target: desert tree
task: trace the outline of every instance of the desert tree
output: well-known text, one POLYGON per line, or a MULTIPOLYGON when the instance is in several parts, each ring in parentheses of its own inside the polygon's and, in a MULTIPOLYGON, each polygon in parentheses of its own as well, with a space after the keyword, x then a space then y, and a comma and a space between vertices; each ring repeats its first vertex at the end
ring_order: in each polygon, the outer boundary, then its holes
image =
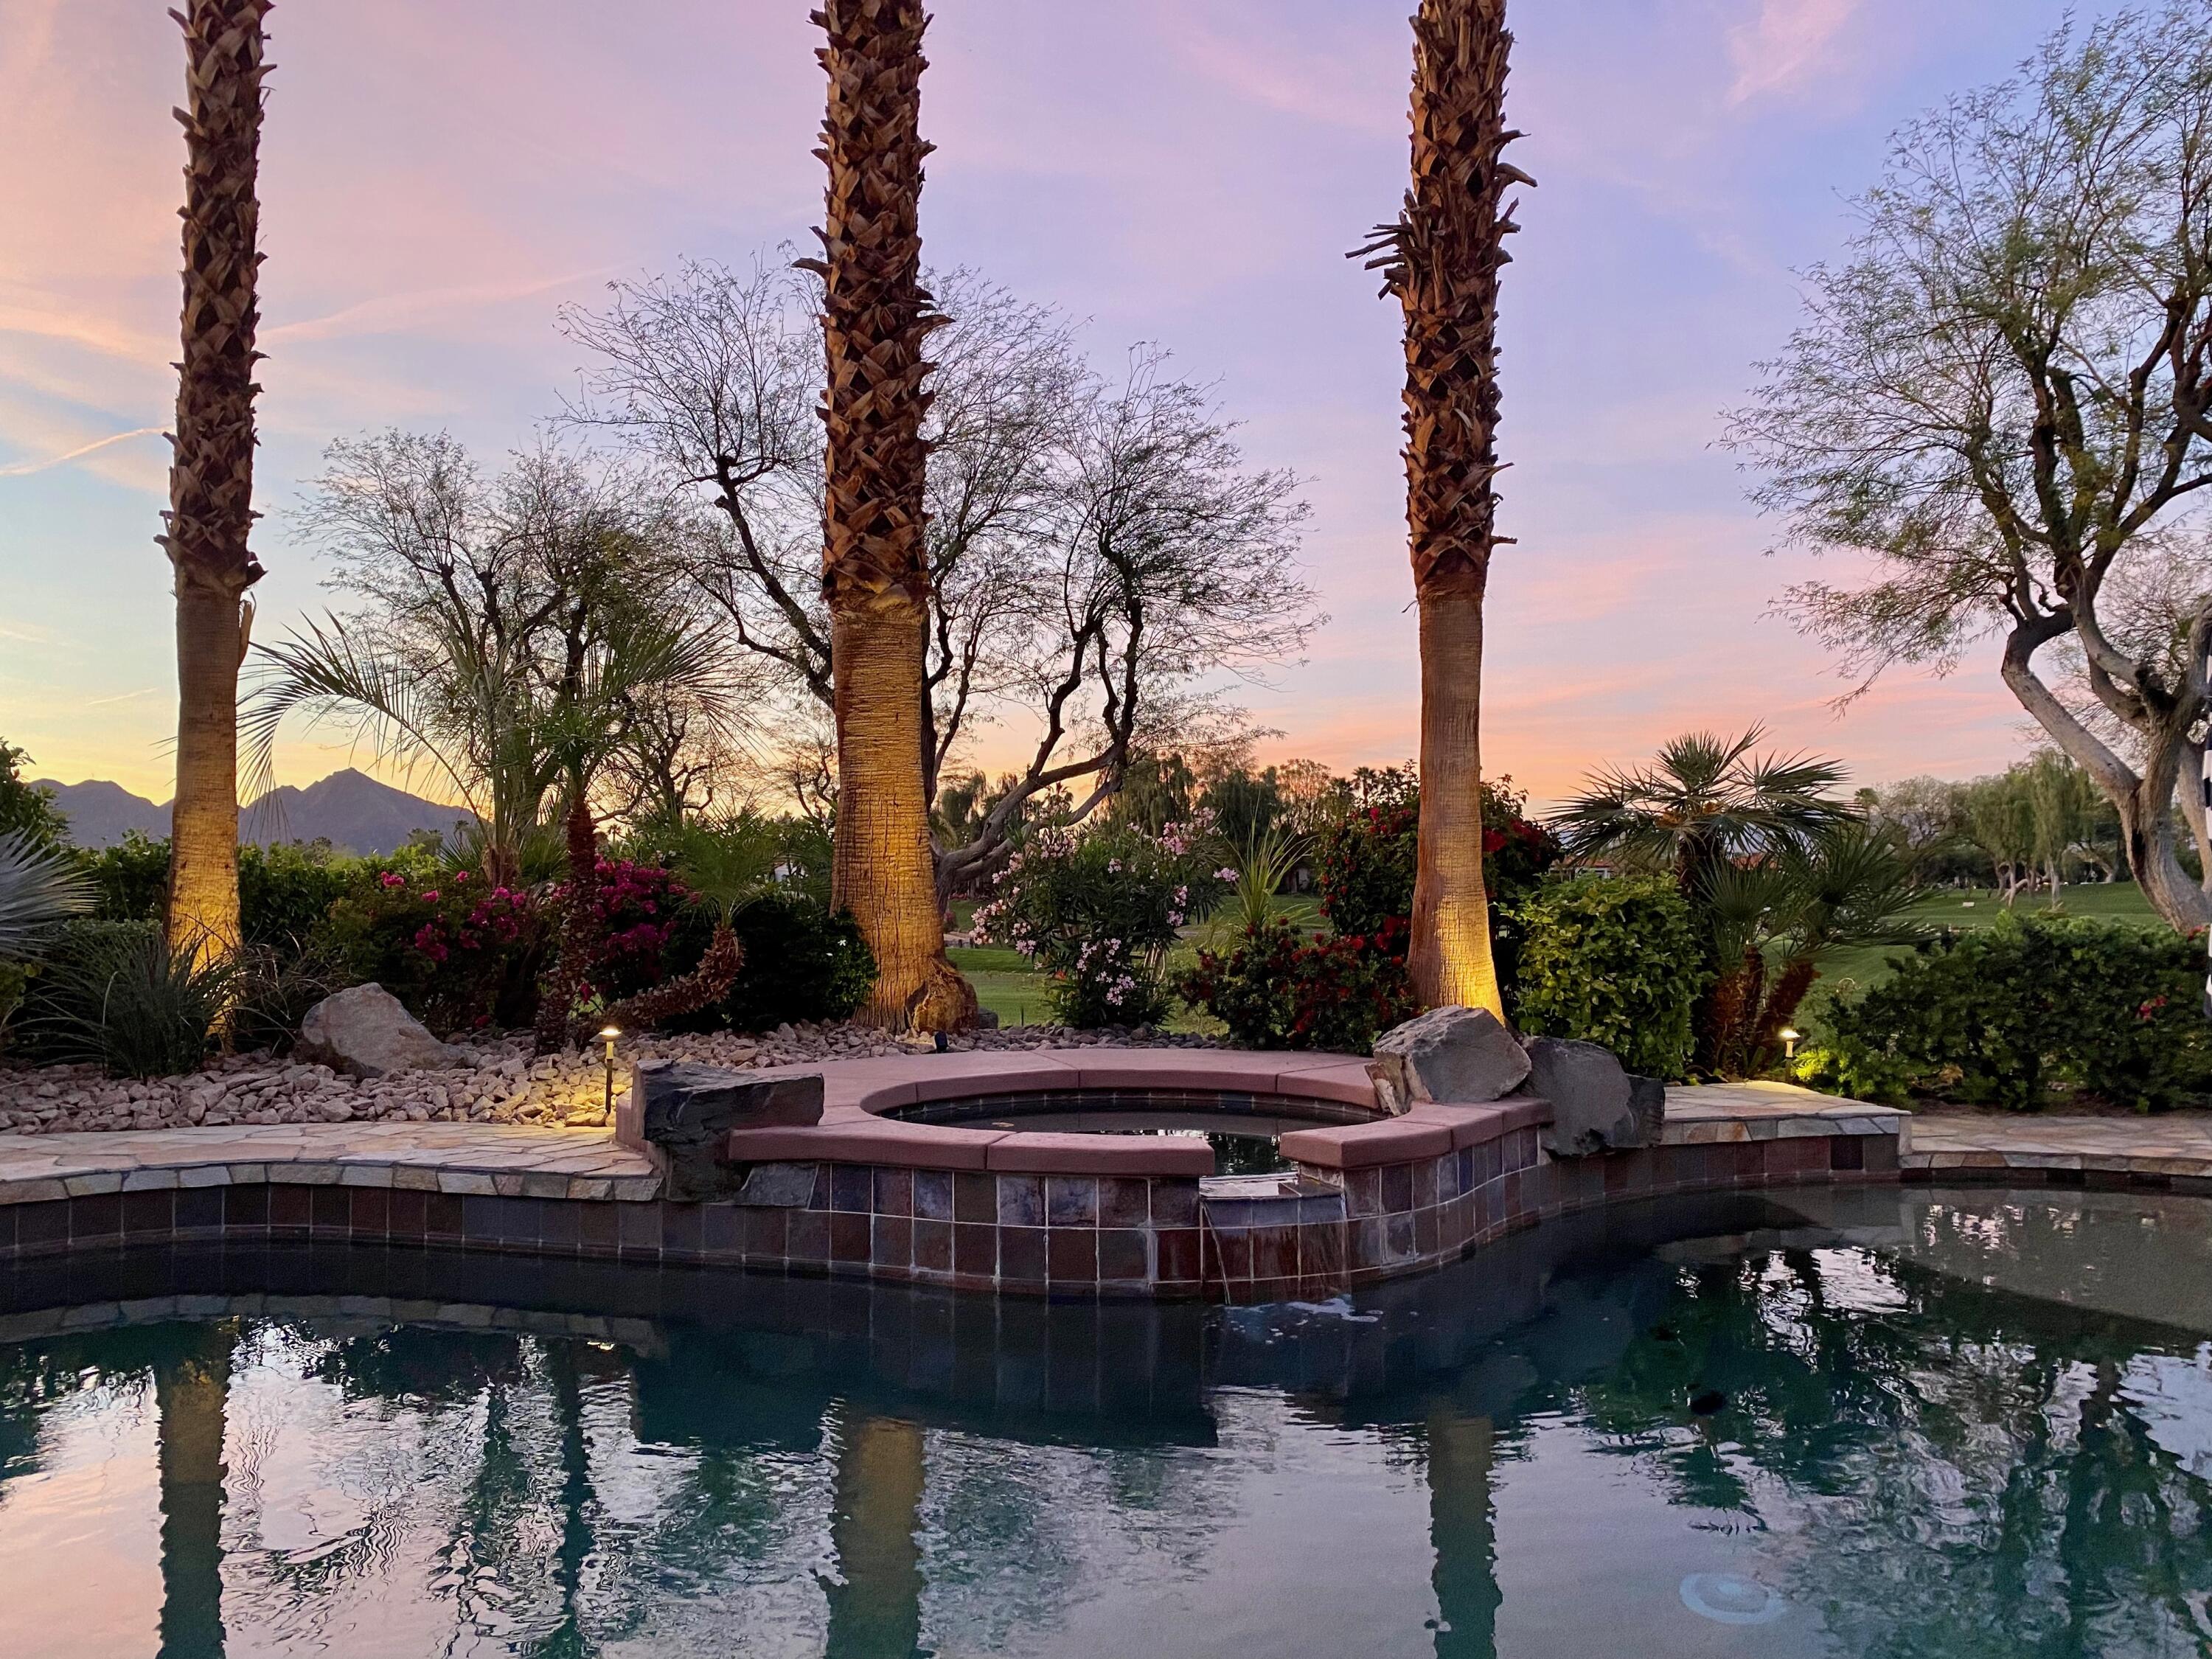
POLYGON ((1423 0, 1413 21, 1415 40, 1412 102, 1412 182, 1400 217, 1364 250, 1403 308, 1407 375, 1403 395, 1411 551, 1419 614, 1422 691, 1419 853, 1408 967, 1422 1004, 1480 1006, 1503 1017, 1482 866, 1480 719, 1485 593, 1497 534, 1498 309, 1505 237, 1517 229, 1504 197, 1510 185, 1534 182, 1503 156, 1516 134, 1504 125, 1504 104, 1512 38, 1505 25, 1505 0, 1423 0))
POLYGON ((299 514, 299 529, 328 559, 343 607, 263 647, 246 718, 251 776, 265 784, 276 731, 295 712, 349 732, 380 759, 424 776, 471 810, 486 877, 510 884, 522 877, 525 844, 611 778, 618 805, 629 798, 620 766, 664 741, 638 726, 680 718, 690 738, 724 746, 745 736, 744 672, 674 574, 675 551, 692 528, 633 475, 553 445, 521 453, 489 482, 451 436, 392 432, 333 443, 299 514))
MULTIPOLYGON (((1067 790, 1067 810, 1085 815, 1120 791, 1133 758, 1155 746, 1182 750, 1233 736, 1239 723, 1229 691, 1300 652, 1318 617, 1296 558, 1304 508, 1291 474, 1249 464, 1212 388, 1176 375, 1164 349, 1139 345, 1111 377, 1090 364, 1066 319, 964 270, 928 281, 946 323, 933 335, 924 547, 929 577, 921 698, 923 783, 943 838, 934 849, 940 898, 988 872, 1041 798, 1067 790), (981 810, 970 810, 962 754, 994 725, 1022 735, 1025 752, 981 810)), ((762 259, 744 273, 691 261, 670 276, 613 288, 603 308, 563 313, 569 336, 592 354, 571 418, 623 434, 678 489, 709 503, 723 535, 696 544, 687 574, 738 644, 776 672, 795 704, 828 709, 836 681, 831 626, 818 586, 823 450, 812 411, 823 372, 803 326, 821 301, 812 283, 762 259)))
POLYGON ((2127 864, 2160 915, 2185 929, 2212 922, 2212 897, 2179 864, 2173 801, 2183 765, 2202 751, 2212 592, 2203 569, 2203 497, 2212 465, 2212 3, 2178 1, 2059 28, 2010 79, 1951 101, 1900 131, 1882 179, 1861 198, 1848 258, 1808 273, 1806 319, 1733 426, 1733 438, 1759 476, 1755 494, 1808 546, 1850 556, 1856 579, 1802 584, 1789 597, 1802 626, 1833 649, 1858 688, 1898 662, 1952 669, 1978 641, 2000 640, 2002 680, 2060 750, 2085 770, 2119 817, 2127 864), (2100 720, 2064 694, 2071 665, 2100 720))
POLYGON ((252 520, 258 210, 257 192, 268 0, 194 0, 179 14, 186 46, 186 100, 177 114, 186 137, 180 363, 166 532, 159 539, 171 562, 176 601, 179 717, 167 933, 173 948, 229 955, 239 945, 237 687, 252 615, 247 591, 264 572, 248 545, 252 520))

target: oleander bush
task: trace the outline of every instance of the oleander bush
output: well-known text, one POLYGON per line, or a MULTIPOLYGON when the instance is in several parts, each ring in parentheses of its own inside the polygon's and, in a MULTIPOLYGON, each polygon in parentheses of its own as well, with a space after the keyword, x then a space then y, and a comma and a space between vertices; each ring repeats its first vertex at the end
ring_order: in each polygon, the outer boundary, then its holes
POLYGON ((2212 1028, 2202 1014, 2203 937, 2083 919, 2005 915, 1992 928, 1946 935, 1895 961, 1893 978, 1831 1011, 1832 1042, 1805 1057, 1799 1074, 1856 1096, 1887 1100, 1937 1099, 2029 1111, 2076 1094, 2148 1112, 2212 1097, 2212 1028))
POLYGON ((1531 1034, 1583 1039, 1611 1048, 1632 1073, 1668 1079, 1682 1078, 1692 1054, 1693 1005, 1705 985, 1705 955, 1689 905, 1669 877, 1559 879, 1547 883, 1516 907, 1514 916, 1521 945, 1517 987, 1511 1011, 1519 1027, 1531 1034))
POLYGON ((978 934, 1030 957, 1052 981, 1049 997, 1055 1018, 1066 1024, 1086 1028, 1156 1024, 1170 1012, 1164 971, 1181 927, 1212 911, 1237 873, 1221 865, 1218 841, 1203 820, 1168 824, 1157 836, 1133 821, 1095 820, 1079 828, 1041 827, 1030 832, 994 882, 993 897, 974 913, 978 934))
POLYGON ((1176 976, 1176 994, 1223 1021, 1232 1041, 1254 1048, 1370 1053, 1375 1037, 1419 1012, 1406 965, 1405 922, 1388 917, 1377 935, 1338 934, 1309 940, 1279 917, 1245 928, 1238 942, 1226 951, 1200 950, 1196 964, 1176 976))

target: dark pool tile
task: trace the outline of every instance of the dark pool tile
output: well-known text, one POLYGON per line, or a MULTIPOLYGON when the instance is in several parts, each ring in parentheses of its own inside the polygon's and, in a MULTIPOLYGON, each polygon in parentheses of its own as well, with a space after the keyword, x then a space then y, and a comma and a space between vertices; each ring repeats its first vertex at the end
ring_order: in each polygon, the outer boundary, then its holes
POLYGON ((364 1188, 343 1189, 349 1192, 349 1226, 355 1234, 379 1237, 387 1237, 389 1231, 392 1194, 388 1188, 364 1188))
POLYGON ((523 1200, 538 1206, 535 1237, 547 1250, 562 1254, 576 1251, 581 1241, 581 1210, 585 1207, 581 1201, 564 1199, 523 1200))
POLYGON ((913 1245, 913 1264, 916 1268, 936 1273, 950 1273, 952 1269, 952 1224, 945 1221, 917 1219, 914 1224, 913 1245))
POLYGON ((954 1218, 957 1222, 995 1224, 998 1219, 997 1177, 989 1174, 976 1172, 960 1172, 954 1176, 954 1218))
POLYGON ((836 1164, 831 1166, 830 1183, 831 1207, 834 1212, 866 1213, 872 1210, 873 1195, 872 1171, 866 1165, 836 1164))
POLYGON ((1044 1184, 1047 1224, 1053 1227, 1092 1227, 1098 1224, 1098 1183, 1094 1176, 1049 1176, 1044 1184))
POLYGON ((872 1258, 872 1217, 866 1213, 838 1212, 830 1216, 830 1261, 839 1263, 866 1263, 872 1258))
MULTIPOLYGON (((578 1249, 586 1255, 605 1256, 615 1254, 619 1249, 619 1216, 616 1204, 602 1201, 578 1205, 578 1249)), ((395 1216, 394 1238, 400 1237, 395 1216)))
POLYGON ((791 1263, 819 1266, 830 1261, 830 1216, 828 1212, 810 1210, 788 1212, 787 1255, 791 1263))
POLYGON ((1899 1172, 1899 1140, 1893 1134, 1857 1138, 1863 1148, 1863 1169, 1867 1174, 1894 1175, 1899 1172))
POLYGON ((167 1234, 173 1229, 174 1189, 128 1193, 122 1195, 122 1231, 127 1235, 167 1234))
POLYGON ((70 1200, 58 1199, 10 1206, 16 1214, 16 1241, 19 1249, 57 1245, 67 1243, 70 1235, 70 1200))
MULTIPOLYGON (((393 1239, 420 1239, 427 1231, 428 1200, 431 1195, 416 1189, 394 1189, 390 1193, 387 1216, 387 1231, 393 1239)), ((610 1229, 613 1224, 612 1206, 601 1206, 608 1213, 610 1229)))
POLYGON ((1382 1211, 1394 1213, 1410 1211, 1414 1205, 1413 1167, 1407 1164, 1383 1165, 1380 1170, 1382 1211))
POLYGON ((1868 1138, 1856 1136, 1838 1136, 1830 1140, 1829 1168, 1839 1171, 1860 1171, 1865 1169, 1865 1142, 1868 1138))
POLYGON ((1200 1197, 1197 1181, 1161 1178, 1151 1181, 1151 1217, 1154 1226, 1178 1228, 1197 1226, 1199 1219, 1200 1197))
POLYGON ((350 1203, 349 1189, 337 1186, 319 1186, 304 1189, 309 1195, 309 1224, 318 1231, 344 1232, 350 1229, 350 1203))
POLYGON ((1425 1159, 1410 1166, 1413 1207, 1418 1210, 1433 1206, 1439 1200, 1436 1159, 1425 1159))
POLYGON ((1200 1278, 1201 1266, 1200 1234, 1196 1228, 1162 1229, 1156 1234, 1159 1281, 1192 1284, 1200 1278))
POLYGON ((1142 1178, 1103 1177, 1097 1180, 1098 1206, 1098 1225, 1109 1228, 1143 1227, 1150 1223, 1149 1183, 1142 1178))
POLYGON ((1254 1227, 1249 1233, 1251 1254, 1251 1275, 1256 1279, 1295 1278, 1298 1273, 1297 1227, 1294 1224, 1254 1227))
POLYGON ((1039 1228, 1008 1227, 998 1229, 998 1273, 1001 1282, 1011 1285, 1041 1286, 1046 1282, 1048 1271, 1047 1233, 1039 1228))
POLYGON ((905 1217, 914 1214, 914 1176, 911 1171, 902 1169, 877 1168, 873 1171, 872 1210, 878 1215, 905 1217))
POLYGON ((1455 1152, 1445 1154, 1434 1161, 1431 1168, 1437 1203, 1443 1203, 1456 1197, 1461 1191, 1459 1155, 1455 1152))
POLYGON ((1003 1175, 997 1176, 997 1220, 1001 1225, 1034 1227, 1045 1224, 1042 1182, 1037 1176, 1003 1175))
POLYGON ((1144 1230, 1102 1228, 1097 1234, 1097 1276, 1102 1282, 1142 1283, 1151 1277, 1149 1233, 1144 1230))
POLYGON ((1049 1279, 1054 1286, 1067 1285, 1096 1285, 1099 1277, 1099 1259, 1097 1231, 1085 1228, 1055 1229, 1046 1235, 1049 1279))
POLYGON ((1201 1231, 1206 1254, 1203 1267, 1204 1275, 1209 1282, 1237 1282, 1252 1278, 1253 1251, 1249 1235, 1243 1230, 1210 1228, 1201 1231))
POLYGON ((224 1225, 223 1188, 179 1188, 175 1199, 175 1225, 179 1231, 215 1231, 224 1225))
POLYGON ((909 1217, 878 1214, 872 1218, 870 1261, 877 1268, 904 1270, 913 1263, 914 1224, 909 1217))
POLYGON ((1346 1267, 1346 1223, 1332 1222, 1306 1224, 1298 1231, 1298 1272, 1303 1279, 1339 1280, 1346 1267))
POLYGON ((957 1274, 976 1276, 988 1281, 998 1271, 999 1230, 995 1225, 962 1222, 954 1224, 954 1268, 957 1274))
POLYGON ((665 1253, 696 1256, 704 1250, 703 1206, 692 1203, 662 1202, 661 1248, 665 1253))
POLYGON ((1414 1217, 1410 1212, 1389 1214, 1383 1218, 1384 1237, 1384 1260, 1401 1263, 1413 1260, 1416 1254, 1416 1231, 1414 1217))
MULTIPOLYGON (((453 1238, 464 1236, 466 1225, 465 1200, 460 1194, 438 1193, 425 1194, 425 1237, 430 1238, 453 1238)), ((657 1247, 658 1238, 656 1224, 653 1242, 657 1247)), ((647 1208, 654 1206, 636 1206, 624 1207, 647 1208)))
POLYGON ((123 1211, 120 1194, 106 1194, 72 1199, 70 1219, 71 1242, 114 1239, 120 1237, 123 1211))
POLYGON ((918 1219, 945 1222, 953 1219, 953 1176, 949 1171, 924 1170, 913 1172, 913 1212, 918 1219))

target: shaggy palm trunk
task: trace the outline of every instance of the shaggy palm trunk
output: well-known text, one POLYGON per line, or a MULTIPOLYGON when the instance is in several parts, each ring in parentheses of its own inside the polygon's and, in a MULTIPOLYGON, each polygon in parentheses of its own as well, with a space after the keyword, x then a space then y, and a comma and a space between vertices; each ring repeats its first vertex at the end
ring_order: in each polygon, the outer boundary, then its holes
POLYGON ((256 191, 266 0, 194 0, 182 20, 187 51, 187 100, 179 115, 188 140, 183 239, 182 352, 166 535, 160 538, 172 562, 176 595, 179 704, 167 933, 173 946, 222 954, 236 950, 239 938, 236 691, 251 615, 246 592, 263 572, 247 548, 252 521, 258 215, 256 191))
POLYGON ((1439 1616, 1432 1649, 1437 1659, 1494 1659, 1496 1617, 1502 1600, 1497 1582, 1495 1528, 1492 1490, 1495 1458, 1494 1426, 1487 1418, 1465 1418, 1450 1402, 1439 1401, 1431 1407, 1425 1425, 1433 1559, 1432 1584, 1439 1616))
POLYGON ((921 282, 918 211, 927 144, 918 136, 922 33, 927 21, 921 0, 826 0, 817 15, 830 42, 821 55, 830 81, 823 152, 830 173, 822 260, 803 262, 823 277, 828 374, 824 591, 831 618, 839 784, 832 877, 834 902, 851 911, 876 957, 878 975, 862 1018, 879 1025, 927 1030, 963 1030, 975 1021, 975 995, 946 959, 934 874, 922 764, 925 629, 929 595, 924 511, 927 337, 940 322, 921 282))
POLYGON ((1497 312, 1504 238, 1516 228, 1502 198, 1507 184, 1528 179, 1502 157, 1511 138, 1502 117, 1511 38, 1504 26, 1504 0, 1422 0, 1415 27, 1412 156, 1413 182, 1401 216, 1366 252, 1389 250, 1374 263, 1404 308, 1407 378, 1404 393, 1410 543, 1420 617, 1423 696, 1419 854, 1409 964, 1417 996, 1425 1006, 1463 1005, 1504 1013, 1492 949, 1482 858, 1479 720, 1485 589, 1496 535, 1497 312))

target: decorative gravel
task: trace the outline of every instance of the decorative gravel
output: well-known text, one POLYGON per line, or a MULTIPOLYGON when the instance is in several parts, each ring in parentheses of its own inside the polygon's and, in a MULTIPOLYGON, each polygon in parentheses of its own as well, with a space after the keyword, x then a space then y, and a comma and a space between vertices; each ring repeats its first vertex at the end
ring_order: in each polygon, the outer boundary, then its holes
MULTIPOLYGON (((264 1052, 227 1057, 198 1074, 148 1081, 110 1079, 94 1066, 0 1067, 0 1134, 155 1129, 197 1126, 399 1121, 598 1127, 606 1124, 605 1066, 598 1051, 532 1058, 528 1033, 515 1033, 463 1044, 474 1064, 459 1069, 405 1073, 368 1081, 264 1052)), ((617 1091, 625 1088, 628 1064, 647 1058, 672 1058, 742 1069, 910 1054, 932 1046, 860 1026, 801 1024, 757 1036, 732 1034, 628 1036, 618 1044, 617 1091)), ((1045 1025, 982 1031, 950 1040, 954 1050, 1021 1051, 1094 1047, 1210 1048, 1224 1046, 1205 1036, 1149 1030, 1088 1031, 1045 1025)))

